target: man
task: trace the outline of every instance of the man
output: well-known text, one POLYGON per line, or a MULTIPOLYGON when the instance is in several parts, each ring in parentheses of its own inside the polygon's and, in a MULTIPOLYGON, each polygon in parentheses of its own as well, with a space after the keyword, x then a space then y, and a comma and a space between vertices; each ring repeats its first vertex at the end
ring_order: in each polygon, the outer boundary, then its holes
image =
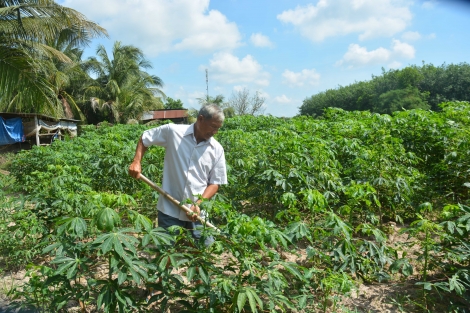
MULTIPOLYGON (((196 204, 190 206, 191 214, 183 211, 164 197, 159 197, 157 206, 158 212, 158 225, 166 229, 171 226, 176 225, 190 230, 194 239, 201 238, 201 231, 195 228, 201 224, 196 218, 201 214, 198 195, 202 195, 202 199, 209 199, 217 193, 220 184, 227 184, 227 179, 225 157, 223 148, 213 137, 223 124, 224 118, 223 112, 217 105, 211 104, 202 108, 198 114, 197 121, 191 125, 184 125, 168 124, 145 131, 138 142, 134 159, 129 168, 129 175, 138 179, 141 172, 141 161, 148 147, 152 145, 157 145, 165 148, 162 188, 176 199, 183 201, 190 199, 196 204)), ((207 238, 204 244, 208 245, 212 242, 213 238, 207 238)))

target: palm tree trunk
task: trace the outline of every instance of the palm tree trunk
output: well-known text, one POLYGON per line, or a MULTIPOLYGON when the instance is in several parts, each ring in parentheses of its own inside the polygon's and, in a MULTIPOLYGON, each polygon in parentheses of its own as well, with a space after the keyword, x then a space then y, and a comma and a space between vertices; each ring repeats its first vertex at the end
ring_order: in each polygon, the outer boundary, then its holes
POLYGON ((69 104, 66 98, 61 96, 59 97, 62 103, 63 108, 65 115, 66 118, 69 119, 73 119, 74 117, 74 116, 71 109, 69 104))

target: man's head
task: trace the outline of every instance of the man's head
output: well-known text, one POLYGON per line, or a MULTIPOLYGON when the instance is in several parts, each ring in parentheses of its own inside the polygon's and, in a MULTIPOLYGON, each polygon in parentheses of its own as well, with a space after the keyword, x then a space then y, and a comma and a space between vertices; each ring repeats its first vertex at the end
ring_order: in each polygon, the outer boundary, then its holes
POLYGON ((204 106, 200 109, 195 126, 195 137, 198 142, 208 140, 217 133, 220 127, 222 127, 224 119, 224 114, 221 108, 214 104, 211 104, 204 106))

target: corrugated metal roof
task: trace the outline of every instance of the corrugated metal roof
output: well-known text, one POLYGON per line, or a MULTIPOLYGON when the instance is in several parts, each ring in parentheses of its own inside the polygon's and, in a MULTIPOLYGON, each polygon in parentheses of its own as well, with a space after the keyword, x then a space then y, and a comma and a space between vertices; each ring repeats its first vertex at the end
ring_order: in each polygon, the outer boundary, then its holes
POLYGON ((163 109, 161 110, 157 110, 145 112, 140 120, 159 119, 169 119, 184 118, 188 117, 188 110, 186 109, 163 109))

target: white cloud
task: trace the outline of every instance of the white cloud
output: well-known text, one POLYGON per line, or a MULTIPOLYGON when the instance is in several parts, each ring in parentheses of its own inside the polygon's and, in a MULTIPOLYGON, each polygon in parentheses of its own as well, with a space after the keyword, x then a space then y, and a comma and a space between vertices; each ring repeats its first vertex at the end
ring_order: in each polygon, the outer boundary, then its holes
POLYGON ((401 58, 410 59, 414 58, 415 54, 415 48, 409 44, 397 40, 393 40, 392 43, 391 49, 387 49, 380 47, 375 50, 369 51, 364 47, 362 47, 357 44, 351 44, 342 59, 335 64, 338 65, 346 65, 351 68, 368 65, 389 63, 393 65, 396 60, 401 58))
POLYGON ((258 93, 260 97, 267 99, 270 99, 270 95, 266 92, 262 90, 257 90, 258 93))
POLYGON ((277 18, 284 23, 292 24, 304 36, 313 41, 321 41, 329 37, 342 36, 355 33, 359 33, 359 39, 362 40, 377 37, 389 37, 404 30, 410 23, 412 16, 408 6, 412 3, 395 0, 319 0, 316 6, 309 4, 305 6, 298 6, 294 9, 287 10, 278 15, 277 18))
POLYGON ((250 39, 254 46, 259 47, 272 47, 273 45, 269 38, 269 37, 266 36, 260 33, 253 33, 250 38, 250 39))
POLYGON ((117 38, 126 44, 132 44, 144 50, 147 55, 154 56, 159 53, 177 50, 188 50, 198 53, 211 53, 215 51, 226 49, 232 49, 240 45, 241 36, 236 24, 230 21, 220 12, 216 10, 209 10, 209 0, 177 0, 173 1, 161 0, 148 1, 144 0, 122 1, 118 3, 114 0, 64 0, 64 6, 73 8, 84 14, 87 18, 96 22, 107 29, 112 38, 117 38))
POLYGON ((313 69, 309 70, 310 69, 304 69, 300 72, 296 72, 298 73, 288 70, 285 70, 282 75, 284 78, 284 83, 285 83, 291 86, 296 86, 301 87, 307 84, 310 85, 317 85, 320 79, 320 74, 315 71, 317 70, 313 69))
POLYGON ((175 92, 173 97, 171 98, 178 99, 186 99, 184 98, 188 97, 188 93, 184 88, 183 86, 179 86, 177 90, 175 92))
POLYGON ((268 86, 270 76, 268 72, 264 71, 261 65, 250 55, 246 55, 244 58, 240 59, 232 54, 227 52, 221 52, 215 54, 209 62, 209 67, 201 66, 200 70, 207 68, 212 77, 219 82, 231 84, 238 83, 252 83, 263 86, 268 86))
POLYGON ((216 86, 212 89, 218 94, 222 94, 224 90, 224 88, 220 86, 216 86))
POLYGON ((234 86, 233 87, 233 91, 235 92, 239 92, 248 87, 245 85, 236 85, 234 86))
POLYGON ((277 96, 272 100, 275 102, 283 104, 288 104, 292 102, 292 100, 285 95, 284 94, 281 96, 277 96))
POLYGON ((433 9, 438 3, 439 2, 435 0, 431 0, 429 1, 425 1, 422 3, 422 7, 426 9, 433 9))
POLYGON ((179 86, 174 92, 172 96, 170 96, 174 99, 180 99, 184 103, 184 107, 189 108, 199 108, 200 106, 199 101, 196 99, 200 98, 204 98, 206 95, 205 93, 200 91, 188 92, 183 86, 179 86))
POLYGON ((198 99, 200 98, 204 98, 206 97, 206 93, 199 91, 194 91, 194 92, 187 94, 187 101, 189 105, 186 107, 195 108, 199 108, 200 106, 198 99))
POLYGON ((388 68, 391 69, 399 69, 402 65, 402 63, 397 61, 394 61, 388 65, 388 68))
POLYGON ((422 36, 421 35, 419 32, 415 32, 409 31, 402 34, 402 39, 406 41, 415 41, 421 39, 422 36))
POLYGON ((432 33, 428 35, 427 38, 430 39, 435 39, 436 37, 435 33, 432 33))
POLYGON ((339 61, 339 65, 346 64, 367 65, 365 64, 379 63, 387 61, 390 57, 390 51, 386 49, 381 47, 377 49, 372 51, 367 51, 366 47, 362 47, 357 44, 351 44, 348 49, 348 50, 341 60, 339 61))
POLYGON ((392 43, 391 57, 394 58, 396 57, 410 59, 414 58, 415 54, 415 48, 411 45, 407 43, 401 42, 398 40, 393 40, 392 43))

